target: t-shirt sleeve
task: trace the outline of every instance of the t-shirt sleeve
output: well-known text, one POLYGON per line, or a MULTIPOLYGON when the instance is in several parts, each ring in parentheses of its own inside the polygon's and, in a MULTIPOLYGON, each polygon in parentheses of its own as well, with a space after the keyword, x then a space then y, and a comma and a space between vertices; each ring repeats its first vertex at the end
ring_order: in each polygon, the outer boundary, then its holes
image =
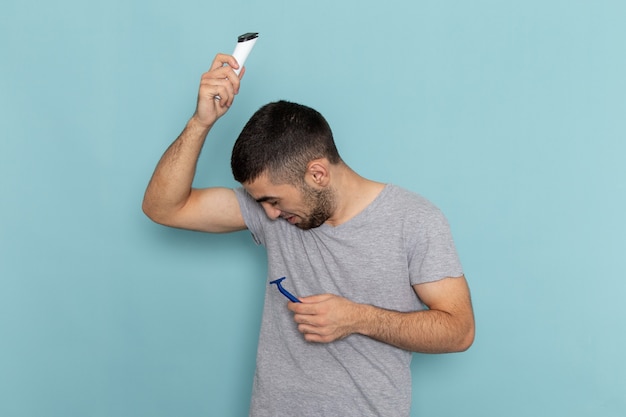
POLYGON ((265 240, 263 231, 262 216, 265 216, 264 212, 260 206, 247 192, 242 186, 234 189, 235 193, 237 197, 242 215, 249 231, 251 232, 253 240, 260 245, 265 245, 265 240))
POLYGON ((463 275, 463 271, 453 239, 448 221, 440 210, 432 206, 426 210, 415 214, 415 228, 408 240, 410 242, 409 255, 410 280, 412 285, 437 281, 449 277, 458 277, 463 275))

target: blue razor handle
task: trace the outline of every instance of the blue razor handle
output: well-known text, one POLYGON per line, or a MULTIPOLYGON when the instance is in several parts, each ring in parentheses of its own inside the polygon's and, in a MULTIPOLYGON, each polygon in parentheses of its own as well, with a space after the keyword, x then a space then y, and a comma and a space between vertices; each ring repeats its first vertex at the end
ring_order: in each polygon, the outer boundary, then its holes
POLYGON ((282 286, 281 282, 286 279, 286 277, 282 277, 278 279, 270 282, 270 286, 272 284, 276 284, 277 287, 280 292, 291 301, 296 303, 300 303, 301 301, 293 295, 282 286))

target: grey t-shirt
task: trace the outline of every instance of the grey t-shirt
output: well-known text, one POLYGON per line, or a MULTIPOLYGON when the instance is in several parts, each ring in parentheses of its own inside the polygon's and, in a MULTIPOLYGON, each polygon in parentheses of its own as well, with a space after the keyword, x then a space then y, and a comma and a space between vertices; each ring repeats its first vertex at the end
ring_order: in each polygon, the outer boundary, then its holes
POLYGON ((317 228, 304 231, 281 219, 272 220, 267 217, 262 207, 241 188, 236 190, 243 217, 256 242, 265 246, 268 258, 268 275, 250 414, 254 417, 375 416, 405 417, 409 415, 411 403, 411 353, 361 335, 353 335, 328 344, 307 343, 298 331, 291 312, 286 307, 287 300, 268 282, 284 276, 283 286, 297 296, 333 293, 354 301, 403 312, 425 309, 411 286, 463 274, 447 221, 441 212, 423 197, 393 185, 386 185, 374 201, 363 211, 347 222, 336 227, 325 224, 317 228))

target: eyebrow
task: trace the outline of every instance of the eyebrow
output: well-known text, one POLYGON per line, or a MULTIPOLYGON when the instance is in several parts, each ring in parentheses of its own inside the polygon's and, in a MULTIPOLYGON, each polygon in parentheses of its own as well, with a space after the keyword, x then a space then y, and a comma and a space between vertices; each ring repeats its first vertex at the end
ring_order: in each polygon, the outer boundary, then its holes
POLYGON ((278 200, 278 198, 276 197, 268 196, 265 196, 255 199, 256 202, 259 203, 265 202, 271 200, 278 200))

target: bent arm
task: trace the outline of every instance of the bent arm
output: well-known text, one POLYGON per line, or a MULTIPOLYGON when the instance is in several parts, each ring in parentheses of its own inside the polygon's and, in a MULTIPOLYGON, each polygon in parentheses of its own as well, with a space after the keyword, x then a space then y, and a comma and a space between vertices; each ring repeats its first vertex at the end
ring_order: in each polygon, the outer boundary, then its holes
POLYGON ((475 326, 468 285, 464 277, 448 278, 434 282, 416 285, 414 289, 420 298, 430 309, 422 311, 405 313, 386 310, 369 306, 365 306, 364 320, 360 332, 371 337, 407 350, 424 353, 447 353, 467 350, 474 341, 475 326))
POLYGON ((246 229, 237 200, 234 190, 225 188, 217 188, 195 189, 191 187, 195 173, 199 154, 209 129, 200 125, 192 118, 176 141, 169 147, 159 162, 147 188, 145 193, 142 207, 144 212, 149 218, 158 223, 166 226, 213 233, 223 233, 246 229))
POLYGON ((444 353, 464 351, 470 347, 474 339, 475 326, 469 291, 465 277, 456 278, 448 278, 435 282, 417 285, 413 287, 420 298, 430 309, 424 311, 406 312, 392 311, 369 305, 356 303, 339 296, 327 294, 301 298, 302 303, 289 303, 289 309, 295 313, 294 318, 307 341, 326 343, 357 333, 409 351, 425 353, 444 353))
POLYGON ((239 88, 239 79, 231 68, 237 66, 236 61, 229 55, 218 55, 207 73, 203 74, 199 90, 196 111, 179 136, 170 146, 159 161, 145 192, 142 208, 146 215, 156 222, 168 226, 215 233, 227 232, 246 229, 234 191, 224 188, 193 189, 192 185, 199 156, 207 136, 215 122, 228 111, 239 88))

